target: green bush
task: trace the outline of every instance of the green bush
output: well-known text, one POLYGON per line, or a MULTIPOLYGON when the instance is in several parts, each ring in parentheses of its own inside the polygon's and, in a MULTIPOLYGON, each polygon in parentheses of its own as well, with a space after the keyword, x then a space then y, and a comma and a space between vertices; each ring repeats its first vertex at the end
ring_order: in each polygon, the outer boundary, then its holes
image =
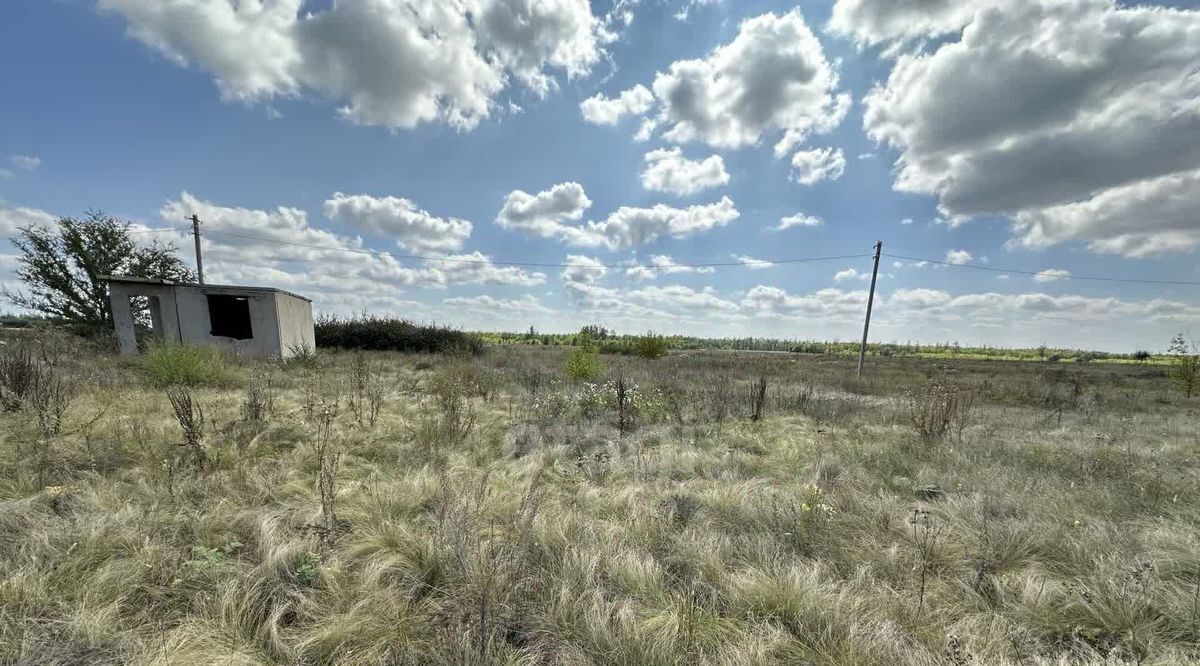
POLYGON ((318 348, 331 347, 346 349, 381 350, 435 353, 453 351, 466 351, 475 355, 483 350, 484 344, 478 336, 455 329, 434 325, 419 325, 407 320, 393 317, 380 317, 366 314, 346 319, 333 316, 322 316, 315 322, 315 341, 318 348))
POLYGON ((604 374, 604 365, 597 350, 593 347, 585 346, 574 350, 565 365, 565 372, 569 378, 579 381, 596 381, 604 374))
POLYGON ((147 349, 142 359, 144 369, 152 384, 159 387, 180 386, 203 386, 226 385, 232 382, 232 374, 226 363, 223 353, 214 347, 180 344, 156 344, 147 349))
POLYGON ((651 332, 637 338, 634 343, 634 353, 638 356, 648 359, 657 359, 666 356, 668 352, 668 345, 665 337, 651 332))

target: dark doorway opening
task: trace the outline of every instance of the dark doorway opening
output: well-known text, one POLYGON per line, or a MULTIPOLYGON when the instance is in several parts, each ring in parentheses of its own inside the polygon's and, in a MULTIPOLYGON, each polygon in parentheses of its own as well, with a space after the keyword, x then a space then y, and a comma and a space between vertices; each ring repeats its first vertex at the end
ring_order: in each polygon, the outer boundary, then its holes
POLYGON ((212 335, 241 339, 249 339, 253 338, 248 298, 243 296, 209 294, 207 298, 210 317, 212 335))

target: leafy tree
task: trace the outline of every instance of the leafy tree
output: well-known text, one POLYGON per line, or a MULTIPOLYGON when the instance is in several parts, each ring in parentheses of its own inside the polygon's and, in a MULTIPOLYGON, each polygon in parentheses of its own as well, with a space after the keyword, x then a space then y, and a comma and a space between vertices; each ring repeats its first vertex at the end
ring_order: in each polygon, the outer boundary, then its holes
POLYGON ((1174 363, 1170 375, 1173 381, 1185 395, 1189 399, 1197 390, 1200 379, 1200 346, 1193 341, 1189 342, 1182 333, 1178 333, 1172 340, 1168 347, 1168 354, 1173 357, 1174 363))
POLYGON ((17 276, 25 283, 27 291, 11 291, 6 287, 3 291, 5 297, 16 305, 50 317, 83 324, 100 326, 110 323, 112 316, 105 283, 100 279, 100 275, 123 275, 145 278, 194 281, 194 273, 181 261, 176 246, 155 241, 147 245, 139 245, 131 238, 130 223, 91 210, 84 218, 61 217, 54 226, 31 225, 21 228, 13 243, 19 251, 17 276))

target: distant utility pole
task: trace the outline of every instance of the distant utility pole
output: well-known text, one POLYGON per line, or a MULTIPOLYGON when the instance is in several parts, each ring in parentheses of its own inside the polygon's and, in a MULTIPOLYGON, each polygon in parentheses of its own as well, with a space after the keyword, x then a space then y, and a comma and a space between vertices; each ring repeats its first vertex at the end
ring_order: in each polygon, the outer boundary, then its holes
POLYGON ((873 267, 862 340, 860 347, 857 370, 857 377, 861 378, 863 374, 872 309, 882 245, 882 241, 878 241, 875 245, 875 251, 873 261, 873 267))
MULTIPOLYGON (((195 247, 195 254, 196 258, 198 282, 204 285, 204 279, 200 231, 200 220, 196 214, 192 214, 188 219, 192 222, 195 247)), ((861 372, 861 363, 860 365, 860 374, 861 372)))

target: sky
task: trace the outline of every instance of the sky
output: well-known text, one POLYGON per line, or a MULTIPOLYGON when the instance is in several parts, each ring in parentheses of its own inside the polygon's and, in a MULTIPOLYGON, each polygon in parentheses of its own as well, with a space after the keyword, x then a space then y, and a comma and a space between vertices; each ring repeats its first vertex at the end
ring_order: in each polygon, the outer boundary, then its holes
MULTIPOLYGON (((0 4, 0 235, 96 209, 133 222, 139 239, 173 242, 193 261, 184 217, 200 216, 208 282, 281 287, 313 298, 316 312, 388 314, 479 330, 568 332, 594 322, 622 332, 854 341, 860 335, 875 242, 884 243, 871 330, 875 341, 1162 350, 1175 332, 1200 333, 1200 12, 1192 2, 1156 5, 1093 0, 818 0, 798 3, 755 0, 16 0, 0 4)), ((0 282, 15 288, 16 250, 0 240, 0 282)))

